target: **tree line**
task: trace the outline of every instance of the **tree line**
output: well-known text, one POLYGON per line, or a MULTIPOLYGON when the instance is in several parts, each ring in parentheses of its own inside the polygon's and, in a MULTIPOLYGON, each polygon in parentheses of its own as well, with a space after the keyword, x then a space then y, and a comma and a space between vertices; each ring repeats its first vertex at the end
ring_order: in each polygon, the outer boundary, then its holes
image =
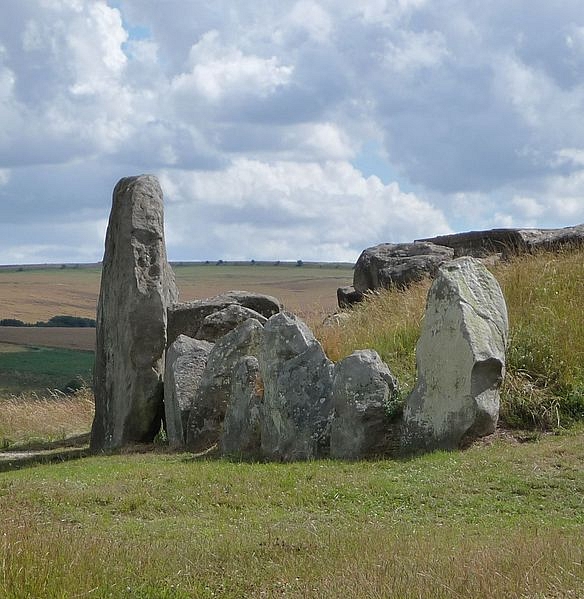
POLYGON ((23 327, 70 327, 95 328, 96 324, 95 319, 65 315, 58 315, 51 318, 47 321, 38 321, 35 323, 26 323, 20 320, 12 318, 0 319, 0 326, 23 327))

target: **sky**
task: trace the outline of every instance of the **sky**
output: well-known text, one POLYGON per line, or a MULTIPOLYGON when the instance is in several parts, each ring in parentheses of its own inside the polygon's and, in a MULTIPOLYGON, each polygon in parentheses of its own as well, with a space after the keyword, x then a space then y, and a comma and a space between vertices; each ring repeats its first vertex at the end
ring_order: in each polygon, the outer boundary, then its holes
POLYGON ((0 264, 88 262, 101 261, 113 187, 121 177, 146 173, 158 176, 164 193, 167 250, 170 260, 284 260, 355 261, 362 249, 383 242, 400 242, 452 232, 499 227, 560 227, 584 223, 584 11, 579 0, 247 0, 0 0, 0 264))

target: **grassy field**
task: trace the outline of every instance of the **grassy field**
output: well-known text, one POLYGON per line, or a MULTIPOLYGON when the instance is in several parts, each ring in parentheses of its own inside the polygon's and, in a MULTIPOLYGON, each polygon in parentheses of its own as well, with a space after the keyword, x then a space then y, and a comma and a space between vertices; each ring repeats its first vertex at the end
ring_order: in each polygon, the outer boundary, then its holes
MULTIPOLYGON (((336 288, 352 282, 352 268, 345 266, 304 264, 301 268, 284 263, 278 266, 245 264, 235 266, 227 263, 219 266, 215 264, 194 264, 174 267, 181 301, 210 297, 224 291, 238 289, 268 293, 279 298, 290 310, 316 314, 333 312, 336 307, 336 288)), ((100 283, 100 268, 24 269, 0 270, 0 318, 13 318, 32 323, 50 318, 58 314, 94 318, 100 283)))
POLYGON ((10 599, 30 597, 237 598, 249 597, 330 598, 346 597, 453 598, 551 598, 584 596, 584 430, 579 429, 523 444, 500 441, 459 453, 437 453, 402 462, 313 462, 293 464, 245 464, 174 454, 147 453, 100 457, 0 474, 0 596, 10 599))
POLYGON ((93 418, 94 408, 93 395, 86 387, 73 394, 66 395, 55 392, 37 395, 29 392, 16 395, 8 395, 0 394, 0 449, 15 449, 22 448, 26 450, 40 446, 44 446, 79 435, 85 435, 90 430, 93 418))
POLYGON ((92 374, 94 356, 92 352, 76 351, 74 350, 0 344, 0 396, 6 396, 12 394, 18 394, 24 391, 45 394, 45 391, 64 388, 68 383, 79 376, 90 384, 92 374))

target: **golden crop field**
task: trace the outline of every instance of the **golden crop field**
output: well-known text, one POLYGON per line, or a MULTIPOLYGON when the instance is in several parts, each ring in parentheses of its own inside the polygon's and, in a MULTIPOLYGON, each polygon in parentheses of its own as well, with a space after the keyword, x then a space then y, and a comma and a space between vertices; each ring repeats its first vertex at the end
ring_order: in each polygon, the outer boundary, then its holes
MULTIPOLYGON (((318 265, 306 264, 301 267, 291 264, 272 265, 262 264, 209 264, 200 263, 173 266, 180 293, 180 301, 207 298, 229 290, 244 290, 269 294, 278 298, 287 309, 309 319, 317 319, 336 310, 336 288, 352 283, 352 269, 345 265, 318 265)), ((66 315, 95 318, 101 272, 99 268, 81 267, 62 268, 16 269, 0 270, 0 319, 13 318, 29 323, 47 320, 56 315, 66 315)), ((94 329, 38 328, 0 327, 0 343, 11 343, 79 349, 93 349, 95 336, 94 329)))

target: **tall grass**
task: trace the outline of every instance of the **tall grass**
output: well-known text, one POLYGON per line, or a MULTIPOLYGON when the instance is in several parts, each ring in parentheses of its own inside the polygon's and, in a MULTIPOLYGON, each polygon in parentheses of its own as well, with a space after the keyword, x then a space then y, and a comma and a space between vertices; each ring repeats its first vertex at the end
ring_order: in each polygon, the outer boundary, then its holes
MULTIPOLYGON (((515 257, 490 267, 501 285, 508 307, 510 323, 510 340, 507 357, 508 372, 502 391, 501 416, 510 426, 547 428, 560 426, 584 417, 584 248, 574 248, 556 252, 543 252, 515 257)), ((410 391, 415 381, 415 346, 420 333, 429 283, 424 282, 402 291, 396 289, 382 290, 369 296, 364 302, 348 312, 347 320, 334 327, 318 327, 318 335, 332 360, 339 360, 357 349, 370 348, 376 350, 399 379, 403 397, 410 391)))
POLYGON ((508 354, 509 375, 503 390, 502 416, 510 423, 529 423, 533 426, 547 427, 568 422, 577 418, 584 418, 584 248, 556 252, 545 252, 517 257, 509 263, 501 263, 495 271, 507 301, 511 325, 511 336, 508 354))
POLYGON ((383 289, 366 296, 365 300, 346 313, 348 318, 336 326, 316 326, 315 331, 322 343, 326 353, 334 361, 338 361, 358 349, 375 349, 383 360, 389 365, 394 375, 398 377, 403 392, 408 391, 412 387, 415 380, 415 348, 424 314, 427 293, 430 285, 429 281, 423 281, 413 285, 407 290, 392 289, 388 290, 383 289))
POLYGON ((16 396, 0 397, 0 448, 6 448, 16 445, 25 444, 35 441, 53 441, 62 440, 74 435, 85 433, 89 431, 93 420, 94 406, 93 395, 89 389, 84 388, 70 396, 55 392, 49 397, 40 397, 33 393, 23 393, 16 396))

